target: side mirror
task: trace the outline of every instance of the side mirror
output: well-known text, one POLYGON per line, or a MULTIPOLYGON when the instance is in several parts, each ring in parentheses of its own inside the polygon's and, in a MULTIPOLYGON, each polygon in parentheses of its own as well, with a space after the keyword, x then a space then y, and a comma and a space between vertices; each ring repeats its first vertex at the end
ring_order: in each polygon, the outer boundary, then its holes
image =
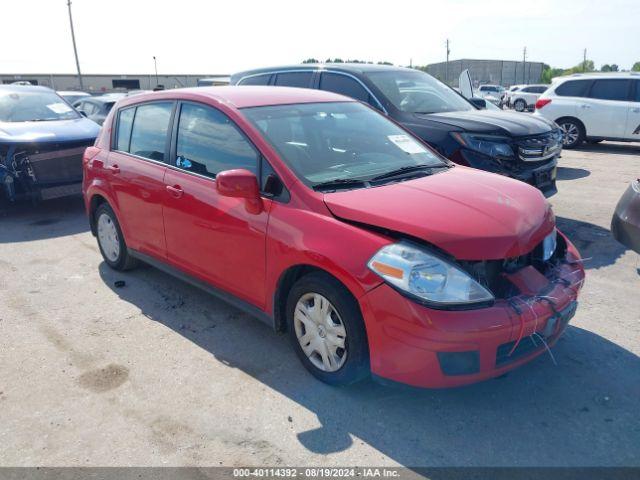
POLYGON ((482 98, 474 97, 468 99, 473 105, 481 109, 486 109, 487 105, 486 104, 486 100, 482 98))
POLYGON ((256 175, 245 169, 234 169, 221 172, 216 175, 216 187, 219 194, 227 197, 244 198, 246 201, 246 211, 253 214, 258 214, 262 212, 263 208, 258 182, 256 175))

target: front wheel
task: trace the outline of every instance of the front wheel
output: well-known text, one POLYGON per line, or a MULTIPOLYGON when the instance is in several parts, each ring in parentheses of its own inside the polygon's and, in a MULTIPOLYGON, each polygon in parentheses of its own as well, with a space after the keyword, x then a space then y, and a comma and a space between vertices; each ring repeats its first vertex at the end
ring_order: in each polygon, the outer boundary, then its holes
POLYGON ((563 148, 568 149, 572 149, 577 147, 584 141, 585 133, 581 124, 577 121, 573 119, 563 119, 557 122, 563 133, 563 148))
POLYGON ((343 285, 328 274, 319 272, 306 275, 296 282, 289 293, 287 304, 287 321, 290 340, 300 360, 310 373, 323 382, 333 385, 345 385, 355 383, 368 377, 370 372, 368 345, 364 323, 357 303, 343 285))

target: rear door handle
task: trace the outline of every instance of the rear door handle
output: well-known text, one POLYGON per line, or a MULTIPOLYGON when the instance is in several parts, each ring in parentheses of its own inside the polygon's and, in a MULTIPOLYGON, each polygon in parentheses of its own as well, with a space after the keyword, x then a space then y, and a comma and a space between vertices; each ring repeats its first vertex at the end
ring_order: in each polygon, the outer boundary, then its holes
POLYGON ((112 165, 105 167, 105 168, 111 172, 111 173, 116 174, 120 173, 120 169, 118 165, 112 165))
POLYGON ((172 196, 176 198, 180 198, 182 197, 184 192, 182 188, 178 185, 171 186, 167 185, 166 189, 172 196))
POLYGON ((633 108, 632 111, 634 113, 640 113, 640 108, 633 108))
POLYGON ((583 105, 582 103, 581 108, 586 109, 591 108, 590 105, 584 104, 583 105))

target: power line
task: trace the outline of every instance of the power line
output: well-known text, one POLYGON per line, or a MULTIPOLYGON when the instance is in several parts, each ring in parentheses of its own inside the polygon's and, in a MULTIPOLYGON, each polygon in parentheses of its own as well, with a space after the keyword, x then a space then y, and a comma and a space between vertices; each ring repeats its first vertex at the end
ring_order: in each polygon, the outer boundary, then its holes
POLYGON ((527 47, 525 46, 523 50, 523 84, 528 84, 528 83, 525 78, 526 70, 526 61, 527 51, 527 47))
POLYGON ((67 0, 68 11, 69 15, 70 24, 72 40, 74 52, 78 75, 78 78, 81 91, 84 90, 82 77, 79 60, 77 50, 75 37, 72 17, 71 6, 71 0, 67 0))

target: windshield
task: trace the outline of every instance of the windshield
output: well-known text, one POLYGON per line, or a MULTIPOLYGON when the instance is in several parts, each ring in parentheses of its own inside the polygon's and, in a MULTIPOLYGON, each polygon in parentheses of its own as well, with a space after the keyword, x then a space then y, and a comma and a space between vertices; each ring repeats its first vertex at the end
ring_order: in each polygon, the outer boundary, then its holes
POLYGON ((435 113, 476 110, 473 106, 449 87, 424 72, 407 70, 394 70, 396 71, 374 72, 365 74, 396 108, 404 112, 415 113, 435 113))
POLYGON ((47 121, 71 119, 78 118, 79 114, 59 96, 52 92, 27 90, 18 92, 17 90, 5 91, 0 91, 0 121, 5 122, 47 121))
POLYGON ((341 179, 368 180, 403 167, 423 165, 427 167, 445 167, 444 161, 409 134, 377 112, 362 104, 354 102, 337 102, 256 107, 243 109, 244 113, 278 152, 291 169, 309 186, 341 179))

